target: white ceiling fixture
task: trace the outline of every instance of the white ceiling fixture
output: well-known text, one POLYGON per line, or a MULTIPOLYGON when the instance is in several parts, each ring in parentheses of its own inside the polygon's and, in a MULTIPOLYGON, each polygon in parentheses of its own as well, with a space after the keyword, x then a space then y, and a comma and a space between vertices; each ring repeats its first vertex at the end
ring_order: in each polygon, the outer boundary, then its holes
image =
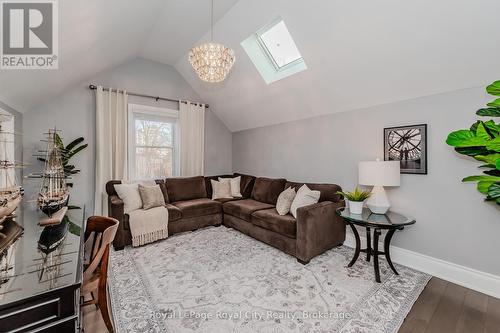
POLYGON ((213 42, 213 0, 211 2, 211 39, 209 43, 205 43, 195 47, 190 50, 188 58, 190 63, 198 76, 202 81, 211 82, 219 82, 224 81, 235 62, 235 56, 233 50, 224 46, 223 44, 213 42))

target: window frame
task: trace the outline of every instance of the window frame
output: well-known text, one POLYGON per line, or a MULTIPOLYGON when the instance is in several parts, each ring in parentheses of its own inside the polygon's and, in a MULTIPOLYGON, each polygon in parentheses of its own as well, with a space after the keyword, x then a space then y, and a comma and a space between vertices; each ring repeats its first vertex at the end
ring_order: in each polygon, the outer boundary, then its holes
MULTIPOLYGON (((135 120, 137 119, 136 115, 140 115, 146 119, 153 121, 159 121, 173 124, 173 130, 172 147, 173 153, 172 176, 178 176, 180 172, 180 162, 179 143, 180 139, 179 130, 179 111, 173 109, 136 104, 128 103, 128 126, 127 130, 128 150, 127 163, 129 180, 144 180, 137 178, 135 167, 136 163, 136 148, 171 148, 166 146, 145 146, 136 144, 136 139, 135 120)), ((157 179, 165 176, 158 175, 153 178, 157 179)))
POLYGON ((274 59, 267 49, 263 42, 260 41, 260 34, 264 33, 277 24, 282 21, 286 25, 285 20, 281 17, 277 17, 268 24, 263 27, 252 34, 240 43, 240 44, 247 55, 256 68, 263 80, 268 85, 307 70, 307 66, 304 58, 300 50, 300 45, 297 45, 289 30, 289 32, 301 56, 302 57, 280 68, 275 62, 274 59))
POLYGON ((257 31, 255 34, 257 41, 262 50, 273 66, 276 72, 284 71, 295 66, 300 63, 304 62, 302 55, 289 31, 284 20, 280 16, 270 23, 257 31), (292 40, 299 51, 300 57, 291 62, 288 63, 282 66, 279 66, 271 52, 264 41, 261 36, 267 32, 280 23, 282 21, 286 28, 289 33, 292 40))

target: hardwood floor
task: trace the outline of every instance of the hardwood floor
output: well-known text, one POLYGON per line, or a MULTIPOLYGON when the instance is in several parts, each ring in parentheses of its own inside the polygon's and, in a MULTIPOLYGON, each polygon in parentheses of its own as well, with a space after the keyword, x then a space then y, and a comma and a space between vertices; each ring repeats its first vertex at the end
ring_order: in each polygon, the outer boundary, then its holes
MULTIPOLYGON (((400 329, 398 333, 500 333, 500 300, 437 278, 433 277, 415 303, 400 329)), ((106 332, 106 327, 99 311, 93 306, 86 306, 83 311, 83 324, 86 333, 106 332)))
POLYGON ((486 295, 437 278, 433 277, 415 303, 400 329, 398 333, 439 333, 443 332, 470 333, 496 333, 500 332, 500 300, 486 295))

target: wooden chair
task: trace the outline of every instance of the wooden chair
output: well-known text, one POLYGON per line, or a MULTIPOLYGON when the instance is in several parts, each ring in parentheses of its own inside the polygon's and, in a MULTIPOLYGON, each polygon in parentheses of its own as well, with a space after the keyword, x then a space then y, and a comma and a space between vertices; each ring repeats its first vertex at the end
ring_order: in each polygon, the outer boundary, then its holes
POLYGON ((108 308, 107 291, 107 276, 109 253, 110 246, 116 234, 119 222, 116 219, 102 216, 91 216, 87 221, 84 240, 85 240, 86 257, 90 262, 84 265, 82 292, 82 296, 90 294, 92 299, 83 302, 83 306, 94 304, 100 309, 103 319, 109 332, 113 332, 113 328, 108 308), (97 291, 97 299, 94 298, 94 291, 97 291))

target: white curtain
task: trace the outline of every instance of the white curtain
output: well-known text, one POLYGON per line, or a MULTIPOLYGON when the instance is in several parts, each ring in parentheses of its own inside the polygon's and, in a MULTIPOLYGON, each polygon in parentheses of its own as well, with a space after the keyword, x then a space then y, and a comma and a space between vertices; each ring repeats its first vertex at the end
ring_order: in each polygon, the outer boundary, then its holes
POLYGON ((94 214, 99 215, 107 215, 107 195, 105 189, 106 182, 113 180, 118 180, 127 179, 127 115, 128 97, 126 91, 112 90, 103 90, 103 86, 98 86, 96 90, 96 136, 95 201, 94 214))
POLYGON ((180 175, 184 177, 203 175, 204 173, 204 128, 205 108, 205 104, 193 104, 187 101, 187 103, 180 101, 179 105, 180 139, 180 175))

